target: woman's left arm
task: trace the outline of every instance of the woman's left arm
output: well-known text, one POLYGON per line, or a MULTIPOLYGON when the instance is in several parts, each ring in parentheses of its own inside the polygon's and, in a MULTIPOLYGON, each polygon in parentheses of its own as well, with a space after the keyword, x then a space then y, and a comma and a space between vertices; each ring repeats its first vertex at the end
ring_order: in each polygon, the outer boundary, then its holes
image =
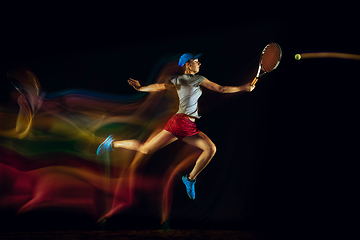
POLYGON ((222 86, 207 79, 204 79, 200 85, 210 90, 221 93, 234 93, 244 91, 251 92, 255 87, 255 85, 252 86, 250 83, 240 86, 222 86))

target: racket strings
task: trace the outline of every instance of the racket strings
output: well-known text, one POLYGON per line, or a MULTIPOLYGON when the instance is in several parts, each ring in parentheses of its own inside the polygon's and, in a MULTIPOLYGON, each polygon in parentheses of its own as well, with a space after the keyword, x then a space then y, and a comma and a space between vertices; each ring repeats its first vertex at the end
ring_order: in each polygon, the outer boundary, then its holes
POLYGON ((265 50, 262 56, 261 64, 262 68, 265 72, 269 72, 273 70, 277 66, 279 61, 281 57, 281 51, 278 45, 274 43, 273 44, 269 44, 265 50))

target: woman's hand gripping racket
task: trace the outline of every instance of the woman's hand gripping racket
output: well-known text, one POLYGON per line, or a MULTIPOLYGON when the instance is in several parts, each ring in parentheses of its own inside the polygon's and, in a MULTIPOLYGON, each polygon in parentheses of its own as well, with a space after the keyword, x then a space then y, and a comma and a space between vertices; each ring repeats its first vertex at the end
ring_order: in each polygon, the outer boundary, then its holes
POLYGON ((259 78, 263 76, 263 75, 272 71, 277 68, 280 62, 282 55, 282 51, 280 46, 276 43, 268 43, 263 50, 260 58, 258 70, 256 76, 252 82, 251 81, 251 86, 255 85, 259 78))

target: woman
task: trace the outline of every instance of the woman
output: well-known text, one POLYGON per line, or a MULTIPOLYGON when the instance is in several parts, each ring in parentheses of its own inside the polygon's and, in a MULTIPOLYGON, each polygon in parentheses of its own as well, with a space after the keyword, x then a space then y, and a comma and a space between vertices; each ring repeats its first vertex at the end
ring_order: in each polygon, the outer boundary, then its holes
MULTIPOLYGON (((136 140, 114 141, 111 135, 98 147, 97 154, 101 154, 119 147, 138 151, 144 154, 151 154, 163 147, 179 139, 204 151, 199 156, 194 167, 190 173, 181 178, 186 187, 187 193, 190 199, 195 199, 195 185, 196 179, 199 174, 207 165, 210 162, 216 151, 216 146, 205 134, 197 129, 195 122, 196 119, 201 118, 198 114, 198 100, 202 93, 200 86, 221 93, 234 93, 242 91, 251 92, 255 87, 248 84, 233 87, 229 86, 221 86, 211 81, 200 75, 196 75, 199 71, 201 64, 198 59, 200 54, 196 55, 189 53, 185 53, 180 57, 178 65, 183 68, 183 74, 171 80, 170 86, 174 87, 177 91, 179 99, 179 110, 168 122, 162 131, 149 141, 142 143, 136 140)), ((137 80, 129 79, 128 83, 138 91, 149 92, 162 91, 168 88, 169 84, 164 83, 160 84, 153 84, 146 86, 141 86, 137 80)))

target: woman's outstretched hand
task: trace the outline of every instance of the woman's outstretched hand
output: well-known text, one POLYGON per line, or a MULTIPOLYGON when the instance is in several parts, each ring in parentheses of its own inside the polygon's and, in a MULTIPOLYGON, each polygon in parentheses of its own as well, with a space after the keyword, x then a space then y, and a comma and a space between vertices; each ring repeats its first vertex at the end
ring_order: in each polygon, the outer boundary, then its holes
POLYGON ((129 79, 128 80, 129 85, 130 85, 135 88, 138 92, 141 87, 141 85, 138 80, 136 80, 131 78, 129 79))

